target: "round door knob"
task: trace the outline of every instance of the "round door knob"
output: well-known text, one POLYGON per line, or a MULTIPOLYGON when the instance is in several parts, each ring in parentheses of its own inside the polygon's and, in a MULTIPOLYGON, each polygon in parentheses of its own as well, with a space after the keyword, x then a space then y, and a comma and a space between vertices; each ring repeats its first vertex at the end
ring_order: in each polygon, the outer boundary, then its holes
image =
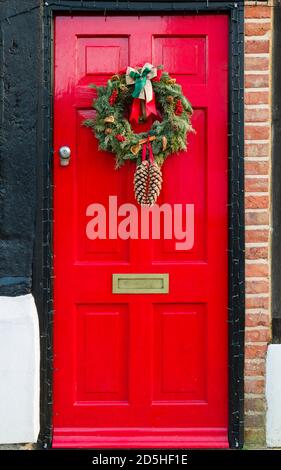
POLYGON ((60 162, 61 166, 66 166, 68 165, 70 160, 71 152, 70 148, 67 146, 62 146, 61 148, 60 146, 59 152, 60 158, 60 162))

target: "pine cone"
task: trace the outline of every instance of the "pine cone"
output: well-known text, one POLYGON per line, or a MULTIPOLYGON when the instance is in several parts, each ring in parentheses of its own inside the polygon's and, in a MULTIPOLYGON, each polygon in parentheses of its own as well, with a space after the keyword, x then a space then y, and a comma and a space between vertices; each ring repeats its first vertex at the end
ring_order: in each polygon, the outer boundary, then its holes
POLYGON ((156 201, 160 193, 162 185, 162 173, 160 168, 156 162, 153 163, 149 165, 149 183, 147 195, 147 202, 149 205, 153 205, 156 201))
POLYGON ((146 160, 137 166, 134 177, 134 190, 136 199, 139 204, 144 205, 152 206, 156 201, 160 193, 162 185, 162 174, 160 168, 156 162, 152 163, 146 160))
POLYGON ((141 164, 137 166, 134 177, 134 190, 136 199, 139 204, 145 204, 147 203, 146 199, 147 195, 147 188, 149 176, 149 162, 145 160, 141 164))

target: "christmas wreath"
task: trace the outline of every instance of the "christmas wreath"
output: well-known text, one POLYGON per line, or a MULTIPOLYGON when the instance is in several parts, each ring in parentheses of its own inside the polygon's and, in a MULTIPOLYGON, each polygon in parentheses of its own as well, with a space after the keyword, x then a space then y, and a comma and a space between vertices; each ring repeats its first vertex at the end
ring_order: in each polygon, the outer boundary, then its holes
POLYGON ((188 132, 193 131, 190 120, 192 112, 191 104, 183 94, 181 86, 176 83, 176 79, 170 77, 169 73, 162 71, 161 65, 157 68, 147 63, 141 68, 127 67, 127 71, 112 76, 105 86, 89 85, 97 90, 97 97, 93 103, 93 108, 97 111, 94 119, 85 120, 84 124, 92 129, 99 142, 99 149, 114 153, 116 157, 116 168, 120 167, 128 160, 135 160, 137 164, 134 180, 135 194, 137 201, 141 204, 150 205, 154 204, 160 192, 162 183, 161 167, 166 158, 170 155, 186 149, 186 137, 188 132), (155 118, 149 131, 138 133, 133 132, 130 122, 138 124, 146 121, 150 116, 155 118))

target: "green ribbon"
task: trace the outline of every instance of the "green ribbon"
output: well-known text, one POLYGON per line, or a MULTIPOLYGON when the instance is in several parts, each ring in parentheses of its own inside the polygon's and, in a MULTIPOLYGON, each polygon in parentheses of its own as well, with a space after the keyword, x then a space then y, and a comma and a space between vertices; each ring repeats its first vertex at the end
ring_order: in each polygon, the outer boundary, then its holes
POLYGON ((130 74, 129 74, 131 78, 135 80, 134 90, 132 94, 133 98, 138 98, 143 88, 145 87, 147 79, 147 75, 151 72, 151 69, 147 67, 141 72, 142 73, 131 71, 130 74))

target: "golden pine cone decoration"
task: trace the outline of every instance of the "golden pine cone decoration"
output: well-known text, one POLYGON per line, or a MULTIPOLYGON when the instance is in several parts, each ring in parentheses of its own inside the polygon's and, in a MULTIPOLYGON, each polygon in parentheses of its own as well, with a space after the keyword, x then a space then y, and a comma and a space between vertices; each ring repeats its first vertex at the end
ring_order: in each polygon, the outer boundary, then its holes
POLYGON ((149 176, 149 162, 145 160, 141 164, 137 166, 134 176, 134 187, 135 197, 138 203, 142 205, 146 205, 147 189, 148 182, 149 176))
POLYGON ((114 123, 115 119, 113 115, 109 115, 111 116, 106 116, 108 117, 104 118, 104 122, 107 123, 114 123))
POLYGON ((129 91, 129 89, 125 84, 121 84, 120 87, 121 92, 125 94, 129 91))
POLYGON ((172 95, 168 95, 166 98, 167 103, 169 103, 169 104, 173 103, 174 99, 172 95))

